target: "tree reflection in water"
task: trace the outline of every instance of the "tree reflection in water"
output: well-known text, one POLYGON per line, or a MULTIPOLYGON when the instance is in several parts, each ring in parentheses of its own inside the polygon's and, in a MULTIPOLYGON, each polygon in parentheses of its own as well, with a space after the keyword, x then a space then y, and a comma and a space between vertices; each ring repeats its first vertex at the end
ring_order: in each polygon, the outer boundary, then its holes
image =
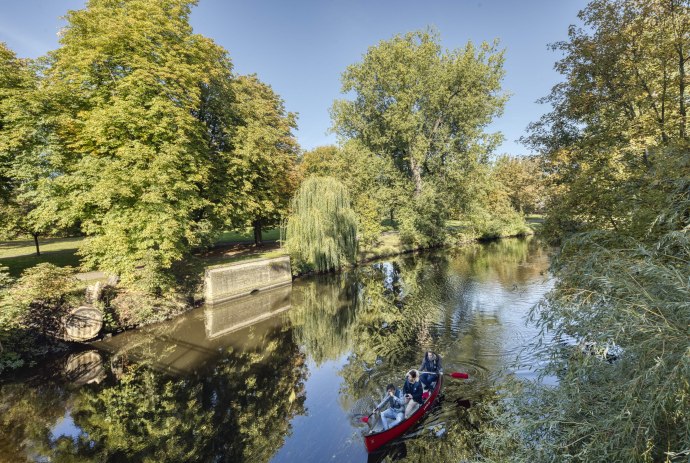
MULTIPOLYGON (((368 414, 388 382, 401 386, 406 369, 418 366, 425 349, 441 353, 446 371, 469 371, 470 381, 446 379, 441 402, 406 438, 383 453, 369 456, 371 461, 458 461, 491 458, 492 442, 501 436, 501 419, 507 416, 496 390, 524 332, 523 315, 549 287, 543 283, 548 265, 547 253, 532 240, 506 240, 495 243, 394 258, 340 274, 306 278, 296 281, 292 292, 267 301, 270 318, 238 332, 226 323, 237 310, 224 308, 212 313, 197 312, 151 329, 118 336, 102 345, 106 380, 78 388, 56 374, 0 384, 0 461, 206 461, 261 462, 295 457, 303 446, 313 443, 296 440, 318 435, 325 442, 308 454, 316 458, 352 461, 352 457, 366 459, 357 418, 341 427, 343 434, 322 437, 317 424, 328 418, 320 410, 333 410, 337 399, 341 409, 333 417, 345 420, 355 412, 368 414), (330 394, 311 394, 308 417, 305 403, 310 369, 326 380, 330 394), (291 448, 295 453, 279 453, 280 447, 291 448), (274 315, 291 303, 291 309, 274 315)), ((254 320, 255 298, 242 305, 247 320, 254 320)), ((58 372, 65 366, 59 364, 41 370, 58 372)))
POLYGON ((282 444, 290 429, 290 421, 295 415, 304 413, 304 384, 307 374, 304 355, 293 341, 289 326, 284 325, 265 332, 261 348, 243 351, 231 347, 221 352, 212 370, 184 377, 174 377, 163 374, 150 367, 159 359, 140 357, 136 364, 119 359, 105 383, 87 386, 70 393, 69 385, 55 379, 37 378, 40 386, 32 387, 32 382, 5 385, 0 388, 2 416, 0 423, 2 434, 0 452, 11 461, 23 461, 41 458, 53 461, 219 461, 268 461, 282 444), (68 409, 76 428, 73 437, 51 436, 50 429, 68 409))

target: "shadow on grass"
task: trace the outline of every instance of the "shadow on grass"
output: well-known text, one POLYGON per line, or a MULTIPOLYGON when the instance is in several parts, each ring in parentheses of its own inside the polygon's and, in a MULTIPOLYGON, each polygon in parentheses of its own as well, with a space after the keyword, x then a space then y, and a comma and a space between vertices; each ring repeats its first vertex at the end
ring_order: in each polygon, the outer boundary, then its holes
POLYGON ((66 249, 68 250, 42 252, 40 256, 30 255, 25 255, 2 258, 0 258, 0 265, 8 267, 10 275, 16 278, 20 276, 23 271, 36 265, 45 262, 53 264, 60 267, 69 266, 79 268, 80 264, 80 258, 76 253, 76 249, 66 249))
POLYGON ((206 252, 200 256, 207 268, 214 266, 237 262, 250 259, 269 258, 278 257, 287 253, 280 246, 278 242, 264 242, 264 246, 256 247, 255 245, 246 243, 235 243, 230 245, 218 246, 206 252))

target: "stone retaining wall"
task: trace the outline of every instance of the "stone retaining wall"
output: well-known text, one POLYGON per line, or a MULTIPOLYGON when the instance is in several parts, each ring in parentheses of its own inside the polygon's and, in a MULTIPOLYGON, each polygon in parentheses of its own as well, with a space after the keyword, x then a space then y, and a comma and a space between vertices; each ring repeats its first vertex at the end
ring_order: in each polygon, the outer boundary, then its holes
POLYGON ((263 290, 292 283, 292 277, 289 256, 285 256, 277 258, 247 261, 231 264, 221 267, 205 270, 205 303, 210 304, 215 304, 246 295, 258 290, 263 290))

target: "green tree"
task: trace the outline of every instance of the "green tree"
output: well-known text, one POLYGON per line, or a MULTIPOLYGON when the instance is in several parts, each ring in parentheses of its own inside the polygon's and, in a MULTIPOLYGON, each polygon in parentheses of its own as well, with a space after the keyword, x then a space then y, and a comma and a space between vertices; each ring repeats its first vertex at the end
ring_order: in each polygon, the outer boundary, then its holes
POLYGON ((341 154, 339 147, 331 145, 320 146, 305 152, 299 158, 298 170, 301 178, 305 179, 311 175, 320 176, 333 176, 338 175, 345 170, 343 163, 344 160, 341 154))
MULTIPOLYGON (((342 76, 342 92, 354 92, 354 100, 337 100, 332 107, 333 129, 343 140, 356 139, 375 156, 390 160, 406 182, 405 188, 408 206, 409 226, 422 241, 428 240, 428 229, 416 229, 429 223, 435 228, 443 223, 445 208, 425 208, 432 217, 417 218, 411 214, 421 213, 420 207, 434 197, 433 204, 448 203, 453 191, 462 187, 463 174, 483 160, 501 138, 499 134, 486 134, 484 130, 493 117, 500 114, 507 97, 499 91, 503 72, 503 53, 496 50, 496 46, 484 43, 478 47, 469 42, 464 49, 442 52, 439 36, 431 32, 413 32, 382 42, 368 50, 361 62, 349 66, 342 76)), ((431 240, 437 242, 439 233, 435 233, 431 240)))
POLYGON ((14 157, 25 150, 31 137, 25 130, 17 130, 24 125, 18 123, 26 113, 23 107, 23 97, 33 89, 35 84, 35 79, 30 70, 28 62, 17 58, 14 52, 8 48, 4 42, 0 42, 0 201, 7 202, 13 195, 13 189, 16 183, 12 171, 14 157))
POLYGON ((231 64, 226 52, 207 38, 193 34, 189 19, 191 1, 175 0, 160 2, 149 0, 90 0, 84 10, 69 12, 60 40, 62 46, 51 54, 43 71, 42 98, 49 110, 51 174, 41 185, 50 200, 42 205, 43 210, 56 210, 64 222, 80 221, 82 229, 89 237, 81 250, 86 265, 120 275, 125 283, 137 283, 151 291, 159 291, 172 283, 168 273, 172 265, 188 256, 191 250, 208 242, 223 221, 219 207, 225 194, 222 187, 227 171, 227 114, 219 111, 220 103, 230 95, 231 64))
POLYGON ((42 152, 46 135, 46 129, 39 116, 39 107, 36 95, 38 81, 34 66, 27 60, 18 59, 12 51, 8 49, 4 43, 0 43, 0 231, 5 237, 12 238, 23 235, 33 236, 36 248, 36 254, 40 256, 39 236, 55 231, 55 219, 49 215, 37 213, 36 206, 41 200, 40 194, 37 190, 38 182, 49 173, 42 152))
POLYGON ((402 180, 390 159, 374 156, 359 140, 350 140, 339 147, 333 146, 319 147, 303 154, 300 171, 303 178, 310 175, 329 176, 340 179, 346 186, 352 200, 352 206, 358 218, 358 243, 365 248, 378 242, 383 229, 381 224, 383 217, 392 216, 395 210, 399 209, 404 200, 402 180))
POLYGON ((229 189, 227 199, 231 206, 228 212, 232 223, 237 226, 249 224, 254 228, 255 243, 260 246, 262 239, 262 228, 275 225, 286 216, 289 202, 297 186, 296 160, 299 146, 292 132, 296 127, 296 115, 285 110, 282 99, 267 85, 259 81, 255 75, 234 78, 232 87, 235 99, 232 109, 237 120, 232 133, 233 154, 229 174, 235 188, 229 189))
POLYGON ((508 195, 511 204, 516 211, 526 214, 541 212, 545 201, 545 192, 543 175, 538 158, 534 157, 513 157, 505 155, 499 157, 494 165, 495 177, 504 187, 508 195))
POLYGON ((676 179, 687 173, 686 169, 674 172, 664 167, 675 162, 668 157, 688 148, 687 117, 687 63, 690 57, 690 3, 686 1, 594 0, 579 15, 585 27, 570 27, 568 40, 552 46, 565 55, 555 66, 565 77, 543 101, 552 104, 552 111, 530 127, 530 135, 525 140, 543 154, 543 163, 549 179, 551 193, 547 226, 557 238, 570 232, 606 228, 622 233, 646 234, 658 208, 658 204, 674 181, 667 182, 656 174, 662 170, 676 179))
POLYGON ((292 212, 288 219, 287 232, 287 248, 295 260, 297 268, 302 271, 311 270, 322 272, 339 268, 348 263, 354 262, 357 249, 356 235, 357 231, 356 217, 350 205, 349 195, 344 185, 334 178, 328 177, 310 177, 301 186, 293 200, 292 212))

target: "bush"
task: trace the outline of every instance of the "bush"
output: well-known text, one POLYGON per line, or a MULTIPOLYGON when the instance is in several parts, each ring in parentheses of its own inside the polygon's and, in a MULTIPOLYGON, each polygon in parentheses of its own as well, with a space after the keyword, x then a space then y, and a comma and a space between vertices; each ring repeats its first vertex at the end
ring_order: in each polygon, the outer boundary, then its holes
POLYGON ((46 263, 42 263, 25 271, 15 284, 11 285, 12 281, 8 276, 5 268, 0 268, 0 371, 21 367, 28 361, 63 346, 61 342, 56 339, 60 332, 62 318, 70 308, 78 304, 81 294, 72 267, 59 267, 46 263))
POLYGON ((425 187, 421 194, 406 205, 401 208, 398 215, 401 242, 416 247, 425 248, 443 244, 446 236, 446 228, 445 224, 447 208, 441 196, 432 187, 425 187))
POLYGON ((688 325, 690 317, 690 238, 687 232, 672 232, 650 246, 605 231, 576 236, 564 244, 562 253, 555 265, 559 279, 548 300, 534 315, 543 329, 556 339, 593 342, 600 346, 611 345, 617 347, 618 359, 607 362, 595 356, 573 354, 573 343, 553 342, 545 347, 550 360, 544 373, 560 378, 557 388, 527 382, 524 394, 517 393, 514 403, 520 416, 510 434, 523 440, 525 446, 523 455, 511 455, 514 461, 535 461, 535 449, 540 452, 539 461, 615 461, 638 462, 686 461, 690 450, 690 367, 688 325))
POLYGON ((0 326, 6 329, 21 329, 47 336, 55 337, 59 334, 61 319, 71 307, 78 305, 81 295, 78 281, 74 275, 74 269, 70 267, 60 267, 47 263, 41 263, 25 271, 13 286, 7 291, 5 304, 0 315, 0 326))
POLYGON ((189 306, 185 301, 170 297, 157 297, 143 291, 125 290, 117 290, 114 294, 110 295, 104 310, 106 317, 106 328, 110 331, 117 331, 166 320, 187 310, 189 306))

